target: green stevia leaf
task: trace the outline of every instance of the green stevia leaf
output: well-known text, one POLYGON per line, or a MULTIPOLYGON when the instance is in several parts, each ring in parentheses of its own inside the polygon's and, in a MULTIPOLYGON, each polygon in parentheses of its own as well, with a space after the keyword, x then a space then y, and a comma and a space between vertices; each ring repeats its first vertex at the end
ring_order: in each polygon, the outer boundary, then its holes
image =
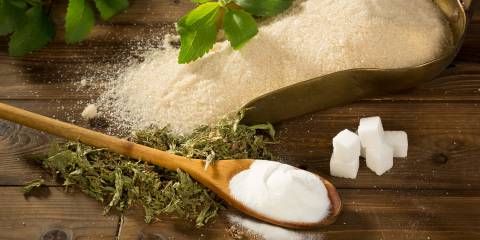
POLYGON ((215 25, 205 28, 199 29, 195 31, 184 33, 181 36, 181 48, 179 54, 178 63, 182 64, 191 62, 201 57, 209 51, 213 46, 216 40, 216 36, 217 30, 215 25))
POLYGON ((227 39, 230 41, 231 45, 234 49, 238 49, 242 47, 246 42, 258 33, 258 30, 255 19, 251 15, 251 14, 243 10, 232 9, 228 9, 224 15, 223 24, 223 28, 225 32, 227 39))
POLYGON ((15 33, 11 37, 9 43, 9 54, 12 56, 20 56, 42 47, 46 45, 50 41, 51 41, 55 33, 55 29, 51 20, 44 12, 41 6, 35 6, 26 11, 23 25, 17 27, 15 33))
POLYGON ((100 13, 101 17, 103 20, 107 20, 119 13, 128 8, 129 4, 128 0, 95 0, 95 3, 97 8, 100 13))
POLYGON ((219 12, 220 6, 217 2, 209 2, 200 5, 188 13, 178 21, 177 25, 177 29, 180 33, 184 30, 188 31, 209 26, 213 23, 215 23, 218 12, 219 12))
POLYGON ((8 34, 14 31, 16 27, 17 26, 21 25, 25 16, 24 10, 27 6, 26 5, 22 6, 18 6, 11 3, 15 2, 16 1, 4 0, 0 0, 0 36, 8 34))
POLYGON ((220 5, 216 2, 209 2, 201 5, 184 16, 177 24, 177 31, 180 35, 181 46, 178 61, 180 63, 187 63, 197 59, 202 56, 212 48, 216 40, 217 29, 216 22, 220 9, 220 5))
POLYGON ((69 2, 65 19, 65 41, 68 43, 74 43, 79 42, 86 38, 88 34, 91 30, 94 24, 95 20, 94 12, 89 4, 86 0, 69 0, 69 2))
POLYGON ((256 16, 273 16, 278 14, 282 12, 291 6, 293 0, 232 0, 237 4, 247 11, 256 16))

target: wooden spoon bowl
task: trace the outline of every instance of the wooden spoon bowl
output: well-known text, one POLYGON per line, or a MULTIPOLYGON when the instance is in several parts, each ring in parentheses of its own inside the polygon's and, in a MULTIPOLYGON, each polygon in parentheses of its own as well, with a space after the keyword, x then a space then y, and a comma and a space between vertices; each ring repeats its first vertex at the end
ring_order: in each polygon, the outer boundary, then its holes
POLYGON ((272 224, 284 227, 296 229, 310 229, 328 225, 334 223, 341 211, 342 207, 341 200, 335 186, 329 181, 317 175, 324 184, 326 188, 331 205, 330 211, 328 216, 319 222, 313 223, 292 222, 280 221, 267 216, 247 207, 242 203, 233 198, 229 188, 229 182, 235 175, 244 170, 247 170, 255 160, 250 159, 232 160, 217 160, 214 165, 209 167, 205 172, 204 167, 204 160, 188 159, 190 162, 188 165, 181 169, 187 172, 195 179, 213 191, 223 199, 230 205, 243 212, 253 217, 272 224))
POLYGON ((4 104, 0 103, 0 117, 7 120, 71 140, 76 141, 99 148, 105 148, 110 151, 137 159, 172 170, 180 169, 188 173, 193 178, 210 189, 232 206, 253 217, 273 224, 285 227, 299 229, 308 229, 330 224, 335 221, 341 210, 342 206, 340 198, 336 189, 330 182, 318 176, 325 184, 331 204, 331 210, 328 216, 319 222, 315 223, 290 222, 280 221, 261 214, 247 207, 243 204, 232 197, 229 187, 229 183, 232 178, 241 171, 249 169, 251 165, 255 160, 250 159, 234 160, 222 160, 216 161, 214 165, 204 169, 205 160, 191 159, 151 148, 121 139, 53 119, 17 108, 4 104))

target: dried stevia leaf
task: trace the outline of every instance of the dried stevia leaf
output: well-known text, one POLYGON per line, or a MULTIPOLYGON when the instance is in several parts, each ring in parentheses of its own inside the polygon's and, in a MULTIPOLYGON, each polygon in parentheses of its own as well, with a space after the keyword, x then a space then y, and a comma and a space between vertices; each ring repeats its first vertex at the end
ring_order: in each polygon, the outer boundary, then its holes
POLYGON ((45 180, 43 179, 36 179, 29 182, 25 183, 25 185, 22 190, 25 195, 29 194, 32 190, 41 186, 45 184, 45 180))
MULTIPOLYGON (((122 211, 136 205, 142 206, 145 212, 145 221, 149 223, 157 220, 157 216, 164 214, 170 214, 190 220, 199 228, 217 215, 219 210, 224 208, 223 202, 211 191, 194 180, 187 174, 179 170, 171 171, 101 149, 94 148, 75 142, 53 145, 48 157, 40 159, 44 168, 63 179, 63 185, 68 189, 77 188, 89 196, 105 204, 105 214, 113 208, 122 211)), ((267 140, 273 129, 268 129, 270 125, 246 126, 238 123, 244 114, 240 113, 211 126, 204 126, 197 129, 189 136, 179 136, 172 134, 168 128, 152 128, 134 133, 130 140, 138 143, 184 156, 189 156, 197 158, 205 158, 209 156, 212 164, 218 159, 254 158, 271 159, 271 155, 267 149, 267 140)))

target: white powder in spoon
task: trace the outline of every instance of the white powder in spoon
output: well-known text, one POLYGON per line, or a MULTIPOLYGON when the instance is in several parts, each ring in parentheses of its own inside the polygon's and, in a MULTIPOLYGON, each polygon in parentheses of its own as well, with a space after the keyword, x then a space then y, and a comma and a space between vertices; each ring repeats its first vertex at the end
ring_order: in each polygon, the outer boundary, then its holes
POLYGON ((255 160, 250 167, 250 168, 239 173, 232 178, 229 183, 230 192, 233 197, 247 207, 267 217, 281 221, 303 223, 317 223, 329 215, 331 205, 326 187, 317 175, 304 170, 299 169, 289 165, 277 162, 264 160, 255 160))
POLYGON ((152 124, 162 127, 169 124, 174 132, 187 132, 201 124, 210 124, 216 122, 227 113, 238 110, 241 106, 259 95, 302 81, 340 70, 355 68, 397 68, 411 66, 427 62, 439 56, 447 48, 452 46, 452 34, 444 15, 431 0, 308 0, 295 2, 294 6, 278 17, 270 19, 259 28, 259 33, 239 51, 234 51, 226 41, 215 44, 213 51, 201 59, 190 64, 182 65, 177 64, 178 50, 170 47, 165 50, 156 50, 145 56, 144 62, 126 68, 120 76, 111 82, 110 90, 103 94, 99 102, 102 109, 108 109, 113 116, 126 127, 135 129, 144 128, 152 124))

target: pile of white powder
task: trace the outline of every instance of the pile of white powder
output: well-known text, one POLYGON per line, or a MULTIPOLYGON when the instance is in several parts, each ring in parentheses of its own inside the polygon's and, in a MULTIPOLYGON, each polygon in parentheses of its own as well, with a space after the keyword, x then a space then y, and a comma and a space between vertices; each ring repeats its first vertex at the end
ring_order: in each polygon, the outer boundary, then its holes
POLYGON ((229 185, 230 193, 234 199, 242 203, 246 207, 272 219, 285 222, 308 223, 316 223, 322 221, 330 212, 331 204, 326 187, 318 176, 310 172, 277 162, 264 160, 255 160, 249 168, 237 174, 230 180, 229 185))
POLYGON ((187 65, 177 65, 178 49, 166 46, 164 50, 155 50, 145 56, 145 61, 126 68, 120 76, 111 81, 109 88, 100 98, 97 105, 124 125, 131 129, 141 129, 153 124, 159 126, 170 125, 175 132, 188 132, 198 125, 214 123, 226 114, 237 110, 244 104, 258 96, 279 88, 336 71, 353 68, 398 68, 420 64, 438 57, 446 48, 452 45, 452 35, 446 19, 434 3, 430 0, 407 1, 403 0, 308 0, 298 1, 284 14, 270 20, 259 28, 259 33, 239 51, 234 51, 226 41, 217 43, 208 55, 199 60, 187 65))
MULTIPOLYGON (((257 236, 265 240, 320 240, 324 239, 322 233, 316 232, 317 233, 307 232, 300 232, 280 227, 266 223, 262 222, 246 217, 235 215, 227 215, 227 220, 236 226, 241 228, 249 233, 255 237, 257 236)), ((252 238, 257 239, 259 238, 252 238)))

